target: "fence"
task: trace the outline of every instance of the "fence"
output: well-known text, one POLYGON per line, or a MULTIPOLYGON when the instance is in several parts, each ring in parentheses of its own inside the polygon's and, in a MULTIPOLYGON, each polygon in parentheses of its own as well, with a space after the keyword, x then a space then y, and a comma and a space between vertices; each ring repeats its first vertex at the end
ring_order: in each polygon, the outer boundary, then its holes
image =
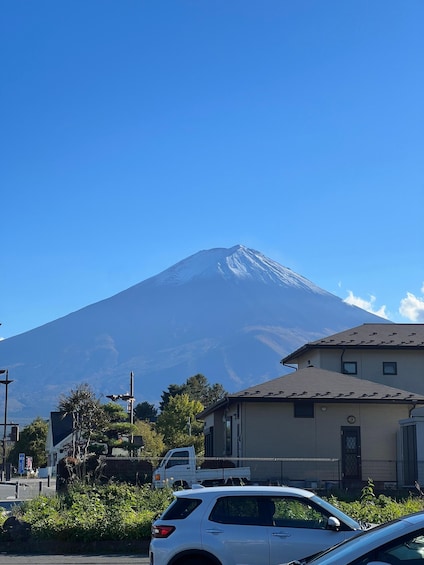
MULTIPOLYGON (((361 488, 370 478, 379 490, 395 490, 410 489, 415 492, 421 486, 424 491, 424 461, 420 461, 392 460, 379 460, 361 459, 359 466, 359 475, 355 477, 345 477, 341 460, 336 458, 232 458, 204 457, 196 462, 204 468, 219 468, 223 466, 250 467, 251 483, 256 484, 284 485, 315 490, 329 491, 338 489, 361 488)), ((151 469, 159 465, 161 458, 133 458, 118 457, 109 459, 111 479, 137 484, 151 482, 151 469)), ((25 500, 41 494, 54 494, 56 490, 56 480, 52 478, 41 479, 20 477, 9 482, 0 484, 0 500, 13 499, 25 500)))
MULTIPOLYGON (((416 488, 416 482, 421 483, 424 490, 424 461, 418 461, 411 467, 410 461, 402 460, 382 460, 360 459, 355 467, 356 473, 347 474, 344 470, 342 462, 339 458, 280 458, 226 458, 225 463, 231 462, 235 467, 250 467, 251 483, 283 485, 322 490, 360 487, 365 485, 370 478, 379 490, 399 490, 405 488, 416 488)), ((203 467, 218 467, 223 466, 224 459, 215 457, 201 458, 198 462, 203 467)), ((151 460, 153 466, 159 465, 159 460, 151 460)))

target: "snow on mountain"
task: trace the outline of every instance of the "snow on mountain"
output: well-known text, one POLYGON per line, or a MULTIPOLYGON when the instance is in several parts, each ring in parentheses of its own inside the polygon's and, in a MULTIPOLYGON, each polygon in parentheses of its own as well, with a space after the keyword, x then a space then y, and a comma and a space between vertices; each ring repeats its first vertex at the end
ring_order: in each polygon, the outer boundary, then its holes
POLYGON ((198 278, 210 278, 218 276, 228 280, 232 278, 256 281, 266 284, 272 284, 292 286, 306 289, 322 294, 326 292, 308 280, 289 269, 268 258, 261 253, 247 248, 240 244, 229 249, 219 248, 206 251, 201 251, 168 269, 154 278, 157 284, 183 284, 198 278))
POLYGON ((10 379, 8 413, 17 422, 29 421, 38 415, 44 417, 57 408, 59 396, 82 382, 88 382, 99 395, 128 393, 129 374, 133 370, 136 402, 159 402, 162 393, 172 383, 180 384, 194 374, 203 373, 211 383, 220 382, 230 393, 285 374, 279 360, 306 342, 364 323, 384 320, 359 308, 345 304, 341 299, 323 290, 305 278, 256 251, 238 245, 231 248, 200 251, 166 270, 118 294, 27 332, 0 342, 1 367, 8 368, 10 379))

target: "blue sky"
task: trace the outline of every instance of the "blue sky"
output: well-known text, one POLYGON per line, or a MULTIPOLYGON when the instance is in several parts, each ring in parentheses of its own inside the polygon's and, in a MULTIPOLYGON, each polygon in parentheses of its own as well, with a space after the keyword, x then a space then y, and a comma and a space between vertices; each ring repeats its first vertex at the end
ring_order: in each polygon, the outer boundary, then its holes
POLYGON ((0 13, 0 131, 1 238, 0 315, 2 338, 16 335, 115 294, 163 270, 199 250, 241 244, 257 250, 306 277, 328 291, 383 314, 397 322, 424 322, 424 158, 424 3, 420 0, 277 0, 167 0, 50 0, 3 0, 0 13))

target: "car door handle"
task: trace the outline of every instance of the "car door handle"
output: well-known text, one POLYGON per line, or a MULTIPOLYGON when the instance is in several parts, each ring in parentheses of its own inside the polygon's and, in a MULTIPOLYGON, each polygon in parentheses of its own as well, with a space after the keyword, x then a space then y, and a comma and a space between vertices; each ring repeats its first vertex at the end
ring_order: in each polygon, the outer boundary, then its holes
POLYGON ((275 537, 284 538, 290 537, 291 535, 290 533, 283 531, 279 531, 275 532, 271 532, 273 533, 271 535, 275 537))
POLYGON ((224 530, 216 528, 212 528, 210 529, 205 529, 206 533, 215 534, 222 534, 224 530))

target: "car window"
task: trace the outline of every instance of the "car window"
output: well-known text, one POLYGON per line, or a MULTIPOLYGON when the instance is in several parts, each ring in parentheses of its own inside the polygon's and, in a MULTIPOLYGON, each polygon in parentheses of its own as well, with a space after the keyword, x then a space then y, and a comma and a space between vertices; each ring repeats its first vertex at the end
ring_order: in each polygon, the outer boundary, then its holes
POLYGON ((210 521, 229 524, 275 526, 295 528, 326 529, 328 518, 328 514, 307 501, 294 497, 262 496, 226 496, 218 499, 209 517, 210 521))
POLYGON ((366 565, 371 562, 377 561, 393 565, 424 565, 424 530, 422 530, 408 535, 387 544, 369 553, 358 560, 354 561, 351 565, 366 565))
POLYGON ((173 520, 184 519, 188 516, 202 503, 202 499, 186 498, 182 497, 178 497, 169 507, 162 516, 161 519, 166 520, 173 520))
POLYGON ((257 525, 270 526, 274 525, 274 518, 275 506, 272 497, 264 496, 226 496, 218 499, 208 519, 219 523, 245 525, 257 525))
POLYGON ((328 514, 306 500, 294 497, 274 497, 275 506, 274 521, 276 526, 296 528, 321 529, 327 529, 328 514))

